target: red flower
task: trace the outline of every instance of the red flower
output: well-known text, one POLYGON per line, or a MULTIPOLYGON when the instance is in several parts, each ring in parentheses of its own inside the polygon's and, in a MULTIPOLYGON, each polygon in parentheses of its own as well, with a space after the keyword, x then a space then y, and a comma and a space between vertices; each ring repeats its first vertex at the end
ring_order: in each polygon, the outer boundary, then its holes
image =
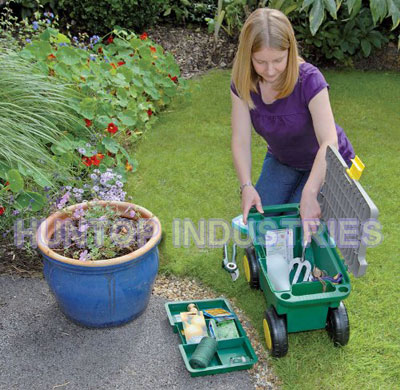
POLYGON ((108 151, 107 154, 109 157, 115 157, 115 154, 112 153, 108 151))
POLYGON ((49 56, 47 57, 49 60, 56 59, 55 55, 53 54, 49 54, 51 55, 47 55, 49 56))
POLYGON ((5 186, 6 188, 9 184, 9 181, 6 181, 5 186))
POLYGON ((109 44, 113 43, 113 36, 109 36, 107 40, 107 41, 109 44))
POLYGON ((107 131, 112 134, 114 134, 118 131, 118 127, 113 123, 109 123, 108 126, 107 131))
POLYGON ((168 76, 174 83, 178 83, 178 79, 177 76, 173 76, 173 78, 169 73, 168 76))
POLYGON ((132 171, 133 169, 132 164, 131 166, 127 160, 126 162, 125 169, 128 171, 132 171))
POLYGON ((90 127, 92 125, 92 121, 88 119, 84 119, 86 124, 86 127, 90 127))
POLYGON ((116 65, 114 63, 110 63, 111 67, 115 69, 116 69, 116 65))
POLYGON ((6 209, 2 206, 0 206, 0 216, 4 214, 5 210, 6 209))
POLYGON ((101 153, 99 153, 96 155, 97 159, 101 161, 104 157, 105 156, 101 153))
POLYGON ((154 46, 150 46, 150 51, 154 53, 156 53, 156 48, 154 46))
POLYGON ((96 165, 94 166, 99 166, 100 162, 101 161, 97 159, 97 155, 95 155, 91 157, 91 164, 96 165))
POLYGON ((125 61, 120 61, 116 64, 119 66, 121 66, 125 64, 125 61))
POLYGON ((149 109, 148 108, 147 113, 150 118, 153 113, 151 109, 149 109))
POLYGON ((92 165, 92 161, 91 158, 87 157, 83 157, 82 160, 83 164, 89 167, 90 166, 92 165))
POLYGON ((146 40, 148 37, 147 33, 145 32, 143 32, 141 36, 140 34, 140 39, 142 40, 146 40))

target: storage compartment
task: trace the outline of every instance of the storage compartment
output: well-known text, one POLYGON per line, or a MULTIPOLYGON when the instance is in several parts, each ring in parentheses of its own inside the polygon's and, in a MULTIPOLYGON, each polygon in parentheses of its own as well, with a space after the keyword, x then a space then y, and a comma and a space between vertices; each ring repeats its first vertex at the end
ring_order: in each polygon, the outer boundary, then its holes
POLYGON ((230 366, 246 363, 252 362, 254 352, 253 352, 248 340, 247 337, 242 337, 228 340, 222 340, 218 342, 218 356, 223 365, 230 366))
MULTIPOLYGON (((197 344, 184 344, 186 345, 182 345, 184 353, 185 358, 185 362, 189 362, 195 350, 196 350, 197 344)), ((220 366, 224 365, 223 364, 220 359, 218 353, 216 352, 210 362, 208 368, 220 366)), ((202 369, 194 369, 191 367, 192 370, 199 371, 204 370, 202 369)))
MULTIPOLYGON (((173 328, 175 333, 178 333, 180 341, 179 349, 187 369, 192 376, 198 376, 221 373, 238 370, 251 368, 257 361, 257 357, 243 328, 232 309, 227 300, 223 299, 205 300, 178 302, 170 302, 165 304, 166 309, 170 323, 173 328), (198 344, 187 344, 183 329, 183 325, 180 319, 180 312, 186 312, 190 303, 194 303, 199 310, 222 308, 234 314, 234 320, 239 336, 236 338, 217 340, 217 350, 206 368, 192 368, 189 362, 198 344)), ((211 319, 206 318, 207 330, 211 319)))

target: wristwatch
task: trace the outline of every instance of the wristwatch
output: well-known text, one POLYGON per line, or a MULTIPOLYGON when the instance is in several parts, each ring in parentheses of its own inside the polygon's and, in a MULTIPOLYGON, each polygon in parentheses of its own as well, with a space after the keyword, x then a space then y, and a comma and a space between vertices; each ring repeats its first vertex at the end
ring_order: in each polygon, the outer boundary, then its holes
POLYGON ((242 194, 243 189, 247 186, 253 186, 252 182, 250 181, 243 183, 240 187, 240 194, 242 194))

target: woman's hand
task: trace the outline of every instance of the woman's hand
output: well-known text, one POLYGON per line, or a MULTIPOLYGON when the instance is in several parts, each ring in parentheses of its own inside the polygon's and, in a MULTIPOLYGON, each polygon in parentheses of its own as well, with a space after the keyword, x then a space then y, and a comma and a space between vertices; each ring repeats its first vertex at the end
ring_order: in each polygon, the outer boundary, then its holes
POLYGON ((315 195, 310 194, 303 190, 303 191, 300 203, 300 214, 303 226, 304 240, 307 244, 311 241, 312 234, 316 233, 318 229, 320 223, 319 219, 321 216, 321 211, 320 206, 315 195))
POLYGON ((247 224, 247 219, 249 211, 254 204, 257 210, 257 211, 263 214, 263 210, 260 196, 256 190, 253 186, 245 186, 242 191, 242 200, 243 220, 244 224, 247 224))

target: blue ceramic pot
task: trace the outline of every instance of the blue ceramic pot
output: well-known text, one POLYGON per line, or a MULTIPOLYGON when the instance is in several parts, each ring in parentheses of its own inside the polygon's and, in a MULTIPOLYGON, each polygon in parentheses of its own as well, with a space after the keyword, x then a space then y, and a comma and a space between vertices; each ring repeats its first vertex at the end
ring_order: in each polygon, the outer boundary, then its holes
MULTIPOLYGON (((141 248, 127 255, 113 259, 93 261, 82 261, 64 257, 53 251, 46 245, 54 232, 55 221, 68 217, 65 213, 56 213, 49 217, 39 227, 37 236, 39 249, 43 255, 44 263, 44 276, 62 311, 67 317, 79 324, 90 327, 108 327, 121 325, 139 316, 143 313, 148 304, 158 269, 159 259, 157 248, 161 238, 161 226, 159 220, 144 208, 125 202, 96 202, 111 205, 119 210, 122 216, 129 206, 139 210, 142 216, 150 219, 153 226, 153 234, 149 241, 141 248)), ((69 207, 68 211, 72 211, 79 206, 87 207, 87 203, 69 207)))

